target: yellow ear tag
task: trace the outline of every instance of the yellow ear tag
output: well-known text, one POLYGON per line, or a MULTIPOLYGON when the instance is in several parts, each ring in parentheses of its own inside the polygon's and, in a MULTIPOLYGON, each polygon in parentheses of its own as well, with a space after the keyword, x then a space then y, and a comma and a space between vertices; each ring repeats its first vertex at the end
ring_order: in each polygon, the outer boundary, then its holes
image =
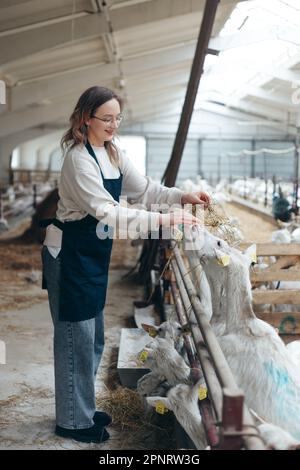
POLYGON ((160 414, 164 414, 168 412, 168 408, 161 402, 157 402, 155 406, 155 411, 160 414))
POLYGON ((253 252, 251 255, 251 262, 256 263, 257 263, 257 256, 256 252, 253 252))
POLYGON ((144 351, 141 352, 139 358, 142 362, 145 362, 148 356, 148 352, 144 350, 144 351))
POLYGON ((207 388, 205 387, 200 386, 198 390, 198 394, 199 400, 204 400, 207 396, 207 388))
POLYGON ((224 255, 223 255, 217 258, 217 263, 222 266, 226 266, 229 265, 230 261, 230 256, 226 254, 224 255))
POLYGON ((148 333, 150 337, 155 337, 159 334, 158 333, 154 328, 149 328, 149 329, 148 333))

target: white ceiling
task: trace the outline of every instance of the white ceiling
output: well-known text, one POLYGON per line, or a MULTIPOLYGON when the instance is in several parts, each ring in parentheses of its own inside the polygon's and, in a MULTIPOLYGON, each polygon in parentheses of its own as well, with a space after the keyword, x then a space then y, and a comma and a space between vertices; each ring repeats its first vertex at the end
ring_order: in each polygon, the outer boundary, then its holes
MULTIPOLYGON (((126 126, 133 126, 180 113, 185 94, 192 61, 202 17, 205 0, 87 0, 0 0, 0 79, 5 81, 7 88, 7 104, 0 106, 0 139, 35 128, 51 129, 64 127, 78 97, 87 87, 97 84, 114 88, 126 99, 126 126)), ((260 119, 276 127, 282 123, 296 126, 299 106, 291 98, 294 86, 300 78, 300 52, 297 27, 300 18, 296 9, 289 29, 285 24, 291 21, 291 14, 277 22, 268 11, 270 0, 248 1, 220 0, 210 46, 220 52, 219 57, 208 55, 196 107, 217 116, 235 120, 239 115, 250 121, 260 119), (258 2, 270 20, 266 27, 251 17, 258 2), (245 8, 235 20, 227 22, 237 4, 245 8), (278 52, 270 55, 270 49, 278 52)), ((295 0, 272 0, 273 4, 285 2, 284 13, 294 7, 295 0)))
MULTIPOLYGON (((173 104, 182 105, 205 3, 205 0, 105 0, 50 0, 0 0, 0 78, 7 83, 7 107, 2 106, 0 118, 0 138, 37 126, 65 126, 69 115, 80 93, 90 86, 97 84, 113 87, 126 99, 127 123, 137 123, 173 110, 173 104)), ((230 0, 221 0, 214 27, 213 36, 217 37, 237 2, 230 0)))

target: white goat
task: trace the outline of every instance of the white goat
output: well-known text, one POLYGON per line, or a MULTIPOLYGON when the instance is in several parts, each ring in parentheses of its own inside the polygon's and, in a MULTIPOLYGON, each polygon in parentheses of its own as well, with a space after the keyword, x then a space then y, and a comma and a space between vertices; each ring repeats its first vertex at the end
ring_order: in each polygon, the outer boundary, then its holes
POLYGON ((300 341, 298 340, 294 341, 293 341, 287 344, 286 347, 288 350, 291 357, 294 361, 294 362, 300 366, 300 341))
POLYGON ((272 232, 271 239, 272 242, 275 243, 290 243, 291 241, 291 236, 290 232, 286 229, 280 229, 282 230, 277 230, 272 232))
MULTIPOLYGON (((220 271, 220 274, 223 274, 223 279, 217 283, 215 281, 215 267, 209 264, 204 267, 202 267, 206 277, 211 294, 210 296, 212 316, 211 317, 210 322, 216 336, 220 336, 225 331, 225 319, 222 310, 222 305, 221 300, 224 293, 225 272, 220 271)), ((184 246, 185 250, 188 254, 189 260, 193 255, 202 266, 201 253, 203 249, 204 235, 208 231, 200 231, 197 225, 190 227, 185 227, 185 242, 184 246)), ((214 240, 216 240, 217 246, 212 253, 215 259, 222 263, 223 254, 220 250, 221 247, 228 248, 228 244, 224 241, 214 236, 214 240)), ((203 310, 206 310, 206 299, 203 306, 203 310)), ((201 304, 202 300, 200 296, 201 304)))
POLYGON ((165 377, 158 375, 153 372, 149 372, 140 378, 137 383, 137 391, 141 397, 156 395, 160 395, 165 396, 167 391, 170 389, 170 385, 166 382, 165 377))
POLYGON ((177 321, 173 321, 169 320, 164 322, 157 326, 143 323, 142 324, 143 329, 147 332, 148 332, 150 336, 164 338, 170 338, 174 340, 175 346, 181 336, 183 332, 182 327, 177 321))
POLYGON ((171 338, 174 342, 174 346, 176 350, 184 359, 187 364, 189 364, 185 348, 183 335, 185 330, 183 328, 177 321, 169 320, 164 322, 157 326, 153 325, 146 324, 142 324, 143 329, 152 337, 167 338, 165 339, 171 338))
MULTIPOLYGON (((185 253, 188 259, 189 264, 190 268, 190 274, 193 281, 194 286, 203 306, 205 312, 209 320, 211 320, 212 314, 212 307, 211 290, 207 279, 205 273, 202 268, 200 264, 198 259, 194 256, 193 252, 187 249, 185 253)), ((192 316, 191 320, 196 321, 192 316)))
POLYGON ((244 254, 222 242, 205 230, 198 228, 198 236, 201 240, 200 249, 196 251, 207 277, 212 277, 217 288, 214 294, 219 293, 218 298, 213 298, 213 305, 217 306, 218 314, 223 313, 226 321, 223 335, 219 337, 220 345, 239 385, 244 391, 247 404, 269 422, 281 427, 292 434, 296 439, 300 439, 300 374, 299 369, 291 359, 289 352, 285 345, 274 329, 268 323, 256 318, 252 308, 252 296, 249 272, 249 267, 252 262, 249 250, 244 254), (225 266, 221 266, 216 261, 222 259, 227 261, 225 266))
POLYGON ((164 377, 171 386, 184 382, 185 383, 190 383, 190 374, 191 370, 184 360, 174 348, 174 341, 170 338, 158 338, 154 338, 154 339, 146 345, 140 355, 144 353, 144 365, 157 375, 157 376, 164 377))
POLYGON ((263 439, 268 449, 273 450, 300 450, 300 441, 295 439, 286 431, 275 425, 268 423, 254 412, 251 408, 250 411, 255 419, 256 424, 263 439))
POLYGON ((149 404, 154 407, 159 403, 166 407, 167 409, 172 410, 178 421, 182 426, 193 442, 198 450, 202 450, 206 448, 207 444, 200 413, 198 405, 198 400, 199 382, 196 385, 190 386, 183 384, 179 384, 168 391, 167 397, 155 396, 157 397, 149 397, 146 399, 149 404))
POLYGON ((261 435, 266 444, 268 449, 273 450, 300 450, 300 440, 296 440, 290 433, 279 427, 270 423, 263 423, 258 425, 258 428, 261 435))

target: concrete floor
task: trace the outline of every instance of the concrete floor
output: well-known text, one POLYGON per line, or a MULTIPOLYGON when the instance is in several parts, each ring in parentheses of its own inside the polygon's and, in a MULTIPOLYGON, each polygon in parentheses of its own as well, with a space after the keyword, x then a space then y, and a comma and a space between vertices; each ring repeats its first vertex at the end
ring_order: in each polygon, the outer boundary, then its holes
MULTIPOLYGON (((1 329, 0 339, 5 341, 7 352, 6 365, 0 365, 0 449, 120 449, 118 431, 111 425, 109 429, 112 438, 104 444, 85 444, 59 438, 53 434, 55 424, 54 407, 54 388, 52 342, 52 327, 48 303, 44 301, 26 309, 1 313, 1 329)), ((131 318, 133 313, 132 302, 142 298, 142 287, 132 282, 120 279, 127 272, 124 268, 111 270, 108 298, 106 308, 106 345, 96 390, 101 391, 101 386, 108 385, 111 369, 116 359, 121 327, 129 327, 133 325, 131 318)), ((113 381, 117 376, 113 374, 113 381)))

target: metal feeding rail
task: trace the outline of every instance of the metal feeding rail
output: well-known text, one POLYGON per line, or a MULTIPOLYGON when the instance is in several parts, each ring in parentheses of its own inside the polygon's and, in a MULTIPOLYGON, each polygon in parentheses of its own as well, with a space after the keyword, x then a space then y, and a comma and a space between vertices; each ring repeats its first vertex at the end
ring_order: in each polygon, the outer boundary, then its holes
MULTIPOLYGON (((208 441, 212 449, 237 449, 245 448, 249 450, 263 450, 265 447, 248 409, 244 403, 244 394, 238 387, 209 322, 176 243, 172 241, 172 249, 170 265, 173 275, 170 282, 172 294, 178 318, 182 325, 187 325, 192 334, 193 342, 205 379, 210 398, 200 401, 200 407, 204 426, 208 441), (219 426, 219 433, 216 431, 219 426)), ((192 369, 195 383, 199 378, 197 359, 193 355, 191 346, 186 338, 187 351, 192 369)))

